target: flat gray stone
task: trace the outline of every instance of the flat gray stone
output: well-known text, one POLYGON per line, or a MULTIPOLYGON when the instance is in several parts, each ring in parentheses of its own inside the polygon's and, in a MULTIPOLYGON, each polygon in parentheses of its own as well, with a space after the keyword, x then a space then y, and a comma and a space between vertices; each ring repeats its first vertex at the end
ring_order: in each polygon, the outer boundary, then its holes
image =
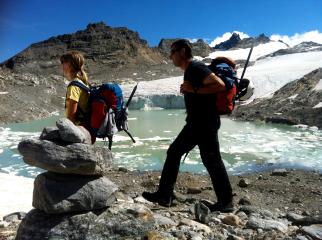
POLYGON ((58 127, 60 137, 63 141, 73 143, 84 143, 91 144, 91 138, 89 132, 84 128, 80 126, 76 126, 73 122, 66 118, 60 118, 56 123, 57 129, 58 127))
POLYGON ((272 230, 276 230, 280 231, 284 233, 287 232, 288 228, 284 223, 274 220, 268 220, 254 217, 250 217, 250 218, 246 225, 247 228, 255 229, 272 230))
POLYGON ((322 240, 322 224, 314 224, 316 225, 307 226, 303 227, 302 230, 304 233, 308 235, 314 239, 318 240, 322 240))
POLYGON ((51 141, 34 139, 28 139, 20 142, 18 146, 19 151, 23 157, 24 162, 32 166, 35 166, 50 171, 60 173, 69 173, 85 175, 102 175, 110 168, 112 160, 112 154, 108 148, 92 145, 77 143, 65 146, 61 146, 51 141))
POLYGON ((154 214, 154 218, 156 223, 157 224, 161 226, 177 226, 178 224, 176 223, 171 219, 167 217, 163 216, 160 214, 154 214))
POLYGON ((272 218, 274 217, 273 213, 268 210, 259 208, 255 206, 246 205, 242 205, 239 209, 239 211, 241 211, 247 214, 247 215, 256 214, 260 215, 266 218, 272 218))
POLYGON ((117 200, 113 194, 119 188, 106 177, 84 176, 69 174, 59 174, 50 172, 46 172, 37 176, 34 183, 33 199, 32 206, 49 214, 51 214, 86 211, 100 209, 109 206, 117 200))

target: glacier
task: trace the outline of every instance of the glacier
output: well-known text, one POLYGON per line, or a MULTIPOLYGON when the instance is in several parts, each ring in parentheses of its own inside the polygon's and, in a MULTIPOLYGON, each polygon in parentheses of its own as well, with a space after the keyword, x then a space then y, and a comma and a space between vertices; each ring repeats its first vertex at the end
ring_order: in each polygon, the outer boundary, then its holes
MULTIPOLYGON (((279 50, 288 48, 284 42, 272 42, 255 46, 250 60, 255 63, 246 70, 245 78, 249 79, 254 83, 255 89, 251 99, 269 97, 277 90, 286 84, 302 77, 315 69, 322 67, 322 51, 311 51, 299 53, 288 54, 272 57, 262 57, 279 50)), ((139 82, 138 89, 130 105, 130 109, 149 109, 153 108, 174 109, 184 109, 183 95, 179 91, 184 76, 180 76, 143 82, 139 82)), ((218 56, 224 56, 232 58, 236 60, 244 60, 248 57, 249 48, 240 49, 225 51, 216 51, 211 53, 207 58, 214 58, 218 56)), ((122 85, 125 98, 129 96, 136 82, 122 85)), ((237 72, 239 77, 243 70, 241 67, 237 72)), ((196 56, 195 59, 202 60, 203 58, 196 56)))

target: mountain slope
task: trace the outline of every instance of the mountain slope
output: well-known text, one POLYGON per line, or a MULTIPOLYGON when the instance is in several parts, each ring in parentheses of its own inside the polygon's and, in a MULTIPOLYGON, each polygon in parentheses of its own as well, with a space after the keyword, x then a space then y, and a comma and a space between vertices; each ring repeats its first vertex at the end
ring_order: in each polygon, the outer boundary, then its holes
POLYGON ((288 83, 273 94, 273 96, 269 98, 259 98, 246 105, 238 106, 232 117, 234 117, 243 120, 259 120, 276 123, 297 124, 305 124, 311 126, 316 126, 322 129, 322 68, 318 68, 300 79, 288 83))
POLYGON ((141 39, 137 33, 126 28, 113 28, 108 26, 102 23, 89 24, 85 30, 81 30, 71 34, 66 34, 50 38, 45 41, 33 44, 22 52, 4 62, 2 66, 10 69, 17 73, 28 73, 40 75, 61 74, 59 58, 63 53, 69 50, 76 50, 84 53, 86 60, 86 69, 93 80, 107 79, 111 80, 123 76, 128 77, 129 69, 133 70, 139 66, 144 69, 148 69, 150 66, 163 64, 165 59, 158 49, 153 49, 148 46, 146 41, 141 39))

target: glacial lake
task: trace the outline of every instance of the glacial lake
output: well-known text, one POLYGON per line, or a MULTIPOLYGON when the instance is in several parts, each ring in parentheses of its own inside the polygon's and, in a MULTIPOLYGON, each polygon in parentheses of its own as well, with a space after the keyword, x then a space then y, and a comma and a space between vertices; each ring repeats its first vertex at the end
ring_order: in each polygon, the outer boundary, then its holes
MULTIPOLYGON (((219 136, 222 156, 229 174, 234 175, 243 173, 267 170, 275 168, 286 168, 322 171, 322 131, 314 127, 300 126, 290 126, 275 124, 233 121, 227 118, 222 118, 222 124, 219 132, 219 136)), ((118 133, 114 138, 112 150, 114 157, 113 163, 115 167, 123 167, 133 170, 162 170, 168 147, 184 125, 185 110, 149 110, 145 111, 131 110, 129 118, 130 131, 137 141, 134 145, 125 133, 118 133)), ((44 170, 26 165, 23 161, 21 156, 17 150, 18 143, 24 138, 38 138, 43 128, 47 126, 55 126, 55 121, 61 117, 57 115, 50 118, 24 123, 0 125, 0 172, 33 178, 44 170)), ((188 154, 188 156, 181 165, 180 170, 197 173, 207 173, 200 159, 198 146, 188 154)), ((107 144, 103 141, 99 141, 95 144, 107 144)))

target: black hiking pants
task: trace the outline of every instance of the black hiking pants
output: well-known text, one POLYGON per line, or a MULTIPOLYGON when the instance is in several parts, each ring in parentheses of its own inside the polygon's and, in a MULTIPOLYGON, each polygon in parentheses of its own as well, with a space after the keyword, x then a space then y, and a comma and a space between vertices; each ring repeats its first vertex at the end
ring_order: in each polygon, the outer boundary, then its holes
POLYGON ((169 196, 173 193, 174 187, 177 177, 182 156, 191 150, 197 145, 199 147, 201 159, 209 174, 217 197, 217 202, 227 202, 232 200, 232 190, 226 170, 221 157, 218 138, 218 126, 202 126, 194 127, 188 124, 186 124, 175 140, 170 146, 167 152, 167 157, 162 172, 158 191, 163 195, 169 196))

